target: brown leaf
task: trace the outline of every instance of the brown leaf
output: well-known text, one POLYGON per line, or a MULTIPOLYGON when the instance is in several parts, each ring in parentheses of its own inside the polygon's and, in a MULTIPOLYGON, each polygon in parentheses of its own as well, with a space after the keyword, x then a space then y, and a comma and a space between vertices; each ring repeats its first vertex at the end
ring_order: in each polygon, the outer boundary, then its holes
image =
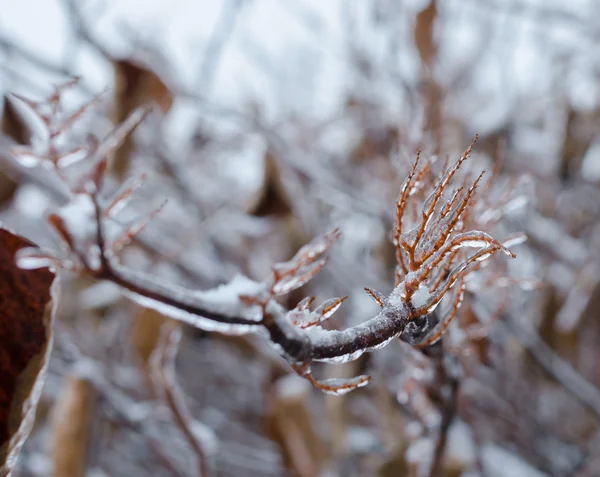
MULTIPOLYGON (((137 108, 154 103, 158 104, 163 113, 168 113, 174 101, 173 95, 166 84, 161 80, 157 74, 150 70, 129 60, 114 62, 116 79, 115 102, 115 124, 120 124, 137 108)), ((126 175, 133 150, 132 138, 130 136, 116 153, 111 168, 121 180, 126 175)))
MULTIPOLYGON (((1 128, 2 132, 7 136, 15 140, 16 144, 24 145, 29 144, 29 132, 19 115, 10 101, 4 97, 4 107, 2 115, 1 128)), ((3 172, 0 172, 0 206, 11 200, 17 188, 17 183, 3 172)))
POLYGON ((437 9, 436 0, 431 0, 428 6, 417 15, 414 31, 414 39, 422 61, 426 65, 430 65, 437 53, 437 45, 434 36, 434 27, 437 16, 437 9))
POLYGON ((91 425, 95 402, 97 397, 95 388, 87 379, 72 375, 66 378, 63 386, 61 395, 55 404, 52 427, 52 458, 54 466, 54 477, 84 477, 86 472, 86 452, 90 441, 91 425))
POLYGON ((131 332, 131 342, 135 350, 142 361, 143 365, 147 365, 152 352, 155 350, 161 334, 161 328, 167 319, 161 314, 154 310, 140 307, 134 314, 131 332))
POLYGON ((271 151, 267 151, 265 155, 264 162, 265 171, 263 184, 252 204, 248 208, 248 212, 252 215, 260 217, 273 216, 286 216, 292 213, 291 201, 286 191, 281 178, 281 172, 277 164, 275 157, 271 151))
POLYGON ((54 313, 53 286, 55 275, 47 269, 25 270, 18 268, 15 261, 15 254, 21 248, 33 246, 31 242, 0 227, 0 428, 0 477, 8 475, 14 466, 18 454, 32 427, 51 348, 51 327, 54 313))
POLYGON ((15 109, 12 103, 5 97, 4 100, 4 108, 2 118, 2 132, 13 139, 17 144, 22 145, 30 144, 30 133, 26 125, 21 117, 15 109))
POLYGON ((561 155, 559 174, 560 179, 565 182, 580 176, 583 159, 587 152, 594 142, 596 135, 599 111, 597 109, 584 113, 576 110, 571 106, 567 106, 566 115, 566 122, 564 129, 560 134, 564 134, 564 140, 561 155))

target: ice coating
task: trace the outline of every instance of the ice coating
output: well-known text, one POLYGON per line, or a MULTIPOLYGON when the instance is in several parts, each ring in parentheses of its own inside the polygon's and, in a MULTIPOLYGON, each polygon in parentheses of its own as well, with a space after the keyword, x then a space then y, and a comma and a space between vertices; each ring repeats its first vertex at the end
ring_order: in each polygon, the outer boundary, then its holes
POLYGON ((114 217, 125 208, 129 201, 129 200, 135 193, 145 183, 146 177, 143 175, 129 179, 122 185, 110 204, 106 207, 106 215, 109 217, 114 217))
POLYGON ((453 239, 434 253, 423 263, 421 268, 414 278, 417 282, 426 278, 434 267, 441 263, 450 253, 459 249, 468 247, 473 248, 489 249, 490 253, 486 255, 480 255, 476 261, 486 260, 494 251, 499 250, 511 257, 512 253, 486 233, 478 231, 472 231, 456 235, 453 239))
POLYGON ((307 307, 309 305, 305 302, 301 302, 296 309, 290 311, 288 314, 292 323, 301 328, 309 328, 329 319, 340 307, 347 297, 343 297, 339 298, 332 298, 324 302, 311 312, 307 307))
POLYGON ((225 323, 215 321, 210 318, 206 318, 198 314, 192 313, 182 310, 178 307, 126 290, 124 293, 132 300, 142 306, 148 308, 205 331, 212 331, 232 335, 240 335, 249 333, 254 331, 255 326, 225 323))
POLYGON ((361 375, 353 378, 345 379, 334 378, 318 381, 317 386, 325 393, 337 396, 341 396, 353 390, 367 385, 371 377, 365 375, 361 375))
POLYGON ((16 160, 18 164, 25 168, 32 168, 37 167, 45 161, 45 156, 38 154, 23 147, 13 147, 11 150, 12 157, 16 160))
POLYGON ((189 290, 172 284, 167 285, 142 273, 132 271, 113 263, 116 275, 122 283, 130 283, 143 288, 146 293, 142 294, 135 288, 121 285, 125 294, 133 300, 145 307, 153 309, 166 315, 207 331, 218 331, 223 333, 239 335, 255 331, 262 316, 260 310, 245 307, 239 299, 240 295, 254 295, 264 292, 265 286, 240 275, 236 276, 228 283, 207 291, 198 292, 189 290))
POLYGON ((321 316, 321 321, 327 320, 329 318, 338 310, 347 297, 343 297, 339 298, 332 298, 322 303, 314 312, 321 316))
POLYGON ((59 260, 52 252, 33 247, 27 247, 19 250, 16 254, 16 262, 19 267, 23 269, 28 269, 49 268, 52 270, 58 269, 59 260))
POLYGON ((58 159, 57 164, 60 167, 68 167, 73 165, 85 159, 88 155, 88 151, 87 147, 78 147, 63 155, 58 159))
POLYGON ((322 258, 307 266, 302 268, 296 273, 288 276, 278 281, 273 287, 273 292, 278 295, 285 295, 301 287, 313 278, 326 264, 326 259, 322 258))
MULTIPOLYGON (((403 185, 397 205, 397 225, 393 239, 403 250, 398 250, 398 264, 404 271, 396 277, 396 287, 387 298, 370 292, 382 309, 377 315, 356 326, 343 330, 327 330, 318 325, 335 313, 344 299, 331 298, 311 312, 312 298, 304 299, 293 311, 286 310, 273 299, 277 296, 288 294, 310 281, 326 264, 325 254, 341 233, 336 229, 302 247, 291 260, 274 266, 272 277, 264 284, 238 275, 229 283, 208 291, 189 290, 123 267, 115 260, 114 253, 148 222, 149 218, 143 218, 127 227, 113 220, 143 182, 139 179, 127 184, 107 204, 100 199, 103 181, 102 175, 109 156, 137 126, 150 111, 146 107, 137 110, 100 142, 90 142, 92 173, 88 180, 72 190, 72 201, 56 214, 54 223, 74 256, 93 277, 108 280, 120 287, 130 298, 140 304, 198 328, 232 335, 259 332, 263 333, 270 345, 287 358, 301 376, 309 378, 318 387, 331 394, 340 395, 367 384, 369 377, 361 376, 348 380, 313 381, 307 370, 311 361, 342 363, 354 360, 366 352, 382 348, 406 331, 411 337, 419 319, 434 310, 445 294, 466 271, 469 265, 485 259, 497 251, 510 252, 486 233, 476 231, 453 234, 455 230, 462 232, 465 211, 480 178, 464 193, 465 186, 451 192, 446 189, 470 151, 470 147, 457 162, 445 170, 422 204, 420 220, 406 234, 401 231, 404 210, 418 216, 418 206, 406 210, 406 199, 419 195, 431 184, 426 176, 430 173, 429 164, 419 169, 417 160, 403 185), (463 261, 448 274, 451 264, 444 261, 454 252, 465 247, 480 248, 478 252, 466 259, 454 253, 449 262, 457 255, 463 261)), ((48 156, 56 167, 82 159, 83 148, 62 156, 48 156)), ((46 256, 31 254, 21 257, 25 266, 33 267, 48 263, 46 256)), ((35 166, 43 156, 36 156, 35 151, 21 159, 28 164, 35 166)), ((69 124, 82 114, 83 108, 66 120, 69 124)), ((54 124, 44 125, 53 132, 54 124)))
POLYGON ((305 331, 310 339, 315 355, 314 360, 332 363, 344 363, 358 359, 363 353, 379 349, 386 345, 401 334, 409 319, 409 310, 405 303, 399 300, 391 300, 378 314, 369 320, 344 330, 326 330, 318 326, 310 328, 305 331), (362 339, 366 336, 370 336, 369 341, 362 339), (325 354, 334 354, 331 357, 325 354), (344 352, 347 348, 348 352, 344 352))
POLYGON ((126 138, 142 121, 151 111, 151 107, 146 106, 138 108, 129 115, 126 120, 119 125, 106 137, 102 141, 93 155, 91 162, 94 163, 106 157, 122 144, 126 138))

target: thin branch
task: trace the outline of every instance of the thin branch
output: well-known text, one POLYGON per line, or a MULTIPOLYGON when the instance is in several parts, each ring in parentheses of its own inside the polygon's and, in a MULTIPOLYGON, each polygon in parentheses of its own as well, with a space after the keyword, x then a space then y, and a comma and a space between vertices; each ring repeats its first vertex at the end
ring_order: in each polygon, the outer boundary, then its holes
POLYGON ((153 354, 154 374, 160 383, 167 404, 179 428, 196 454, 199 465, 199 476, 206 477, 212 475, 204 442, 193 432, 193 418, 185 402, 184 397, 177 382, 175 370, 175 359, 181 337, 181 327, 172 327, 167 324, 162 331, 163 335, 161 341, 153 354))
POLYGON ((432 462, 429 473, 429 477, 435 477, 443 475, 444 459, 446 452, 449 430, 452 423, 457 413, 457 404, 460 382, 457 373, 451 368, 456 364, 445 352, 442 341, 437 342, 422 351, 433 360, 435 369, 435 378, 428 387, 428 393, 433 401, 437 404, 441 416, 441 420, 434 450, 432 462))
MULTIPOLYGON (((89 155, 91 171, 73 187, 59 169, 59 159, 65 155, 64 151, 49 147, 48 161, 71 192, 72 202, 49 217, 51 223, 72 255, 63 261, 69 268, 99 279, 111 281, 125 290, 129 297, 140 304, 198 328, 230 334, 262 333, 289 362, 294 370, 324 391, 337 395, 367 384, 369 376, 360 376, 348 381, 317 381, 312 375, 310 366, 313 361, 344 362, 355 360, 364 353, 384 346, 408 330, 410 344, 418 344, 430 326, 429 315, 460 278, 471 272, 474 265, 500 251, 509 256, 515 256, 497 241, 483 232, 473 231, 454 234, 455 223, 466 212, 479 178, 459 201, 453 193, 450 204, 441 208, 441 220, 431 229, 431 219, 452 178, 469 155, 472 144, 452 167, 445 171, 424 203, 421 224, 406 234, 402 234, 403 217, 409 200, 426 189, 425 175, 432 169, 430 160, 419 169, 417 159, 408 178, 403 185, 397 205, 394 241, 399 255, 399 267, 403 266, 402 253, 406 253, 408 273, 386 298, 370 291, 381 307, 380 313, 365 322, 342 331, 328 330, 318 326, 338 309, 344 299, 335 298, 310 311, 310 301, 288 311, 274 299, 298 289, 314 277, 327 263, 326 253, 341 234, 335 230, 302 247, 290 261, 274 265, 272 276, 260 283, 238 276, 228 284, 203 292, 184 289, 122 266, 115 255, 122 244, 114 239, 115 226, 122 227, 112 216, 128 201, 136 186, 132 184, 112 198, 101 197, 108 158, 148 113, 144 108, 135 111, 102 141, 92 141, 89 155), (466 247, 477 248, 477 252, 456 264, 443 283, 430 293, 431 274, 440 266, 448 266, 444 259, 457 249, 466 247), (82 219, 93 222, 93 229, 83 237, 67 227, 72 213, 84 214, 82 219), (422 246, 426 259, 415 258, 415 251, 425 236, 434 240, 422 246)), ((59 107, 60 94, 75 83, 71 82, 57 89, 49 99, 39 102, 22 99, 50 132, 65 131, 89 105, 84 106, 61 126, 64 115, 59 107)), ((141 228, 127 230, 126 241, 132 240, 141 228)), ((46 260, 54 264, 62 262, 51 252, 46 260)), ((34 263, 42 263, 44 257, 38 252, 34 263)), ((16 159, 29 160, 23 151, 16 159)))

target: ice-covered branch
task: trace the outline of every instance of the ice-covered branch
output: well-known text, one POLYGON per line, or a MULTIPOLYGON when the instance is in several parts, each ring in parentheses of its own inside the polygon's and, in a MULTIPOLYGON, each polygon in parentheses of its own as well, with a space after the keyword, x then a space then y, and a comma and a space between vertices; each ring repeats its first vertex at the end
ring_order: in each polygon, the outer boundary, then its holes
MULTIPOLYGON (((66 257, 39 250, 24 250, 19 257, 21 267, 53 266, 65 268, 116 284, 134 301, 194 327, 229 334, 261 333, 288 361, 296 371, 325 392, 341 394, 366 384, 369 376, 360 376, 346 381, 334 380, 318 381, 312 377, 310 365, 314 361, 341 363, 357 359, 362 354, 382 347, 398 337, 411 344, 425 346, 438 340, 450 323, 462 302, 463 278, 477 268, 476 264, 499 252, 514 256, 505 246, 483 232, 466 230, 467 217, 481 174, 469 187, 465 185, 449 191, 450 183, 468 157, 472 144, 455 164, 443 171, 436 183, 428 183, 433 175, 433 162, 417 160, 403 186, 397 204, 396 226, 393 235, 398 263, 396 286, 388 297, 371 290, 366 291, 381 307, 378 314, 364 322, 344 330, 327 330, 320 325, 338 310, 345 298, 333 298, 312 309, 313 297, 306 297, 292 311, 285 308, 275 299, 297 290, 313 278, 327 263, 327 252, 341 234, 336 229, 302 247, 290 261, 273 265, 271 276, 260 283, 239 275, 229 283, 208 291, 189 290, 123 266, 118 259, 117 252, 139 234, 161 208, 127 223, 118 221, 119 213, 141 185, 139 179, 127 184, 111 197, 105 197, 105 176, 109 159, 113 153, 148 113, 147 107, 136 111, 103 140, 94 139, 84 148, 64 148, 52 139, 64 133, 90 107, 86 104, 74 114, 64 116, 60 108, 60 94, 67 86, 60 87, 48 102, 35 102, 18 98, 39 120, 49 143, 35 154, 36 161, 44 161, 71 190, 71 202, 49 215, 49 222, 62 240, 67 250, 66 257), (450 313, 438 326, 432 326, 428 316, 457 282, 462 283, 450 313), (63 160, 77 151, 79 161, 90 162, 90 171, 74 185, 69 184, 65 170, 73 162, 63 160), (416 221, 409 214, 416 211, 422 201, 420 218, 409 232, 402 233, 403 224, 416 221), (462 252, 467 248, 478 249, 469 256, 462 252), (418 199, 430 187, 432 191, 425 199, 418 199)), ((32 157, 28 151, 15 151, 15 159, 22 161, 32 157)))

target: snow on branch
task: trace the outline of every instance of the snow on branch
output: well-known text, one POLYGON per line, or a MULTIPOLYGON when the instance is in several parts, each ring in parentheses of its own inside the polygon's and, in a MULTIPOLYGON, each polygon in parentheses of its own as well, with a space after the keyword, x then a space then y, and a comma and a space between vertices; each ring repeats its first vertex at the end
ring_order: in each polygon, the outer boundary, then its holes
POLYGON ((286 309, 274 299, 298 289, 313 278, 327 263, 326 253, 341 235, 337 229, 303 246, 290 261, 273 265, 271 276, 260 283, 239 275, 228 283, 207 291, 185 289, 123 266, 118 259, 118 251, 142 231, 161 207, 129 223, 119 221, 119 213, 144 182, 140 177, 126 184, 112 197, 107 197, 104 185, 108 162, 113 153, 148 114, 149 108, 137 110, 104 139, 92 138, 86 146, 62 149, 54 140, 69 129, 98 99, 91 100, 71 115, 63 115, 60 106, 61 93, 72 86, 72 82, 59 88, 47 101, 37 102, 15 97, 34 116, 47 145, 31 150, 19 149, 14 151, 14 160, 31 167, 41 160, 63 180, 71 192, 71 201, 49 215, 49 222, 64 243, 66 252, 62 254, 36 249, 24 250, 19 257, 19 265, 25 269, 49 266, 71 270, 115 283, 134 301, 194 327, 229 334, 262 333, 299 374, 327 393, 341 394, 366 384, 370 377, 361 376, 348 380, 318 381, 312 377, 310 365, 315 361, 341 363, 356 359, 362 354, 382 347, 398 337, 416 346, 428 346, 440 338, 462 303, 465 276, 475 270, 475 266, 498 252, 514 257, 511 251, 484 232, 465 230, 466 218, 471 209, 482 174, 470 184, 451 189, 451 182, 471 152, 473 143, 459 159, 431 183, 433 164, 418 157, 400 191, 393 237, 398 265, 395 288, 388 297, 369 289, 365 290, 382 308, 377 315, 355 326, 339 331, 325 329, 320 325, 337 311, 346 297, 333 298, 313 308, 314 297, 307 297, 291 310, 286 309), (458 291, 449 315, 432 325, 428 317, 444 297, 458 283, 458 291), (64 172, 74 161, 65 159, 73 156, 89 165, 89 172, 73 185, 64 172), (470 256, 460 254, 466 248, 476 249, 470 256), (404 228, 409 221, 415 225, 405 233, 404 228), (418 198, 429 190, 429 194, 423 201, 418 198))

